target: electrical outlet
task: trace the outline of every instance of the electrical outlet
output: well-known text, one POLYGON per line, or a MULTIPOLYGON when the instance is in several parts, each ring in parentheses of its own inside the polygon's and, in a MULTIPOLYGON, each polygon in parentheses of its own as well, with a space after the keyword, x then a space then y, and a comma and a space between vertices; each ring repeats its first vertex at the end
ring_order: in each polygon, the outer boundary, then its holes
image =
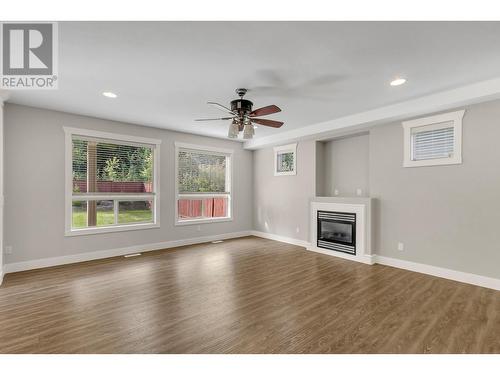
POLYGON ((334 190, 334 195, 337 196, 339 195, 339 190, 337 189, 334 190))
POLYGON ((13 248, 12 246, 5 246, 5 253, 8 254, 12 254, 13 248))
POLYGON ((397 247, 398 251, 404 251, 404 243, 400 242, 398 242, 398 246, 397 247))
POLYGON ((300 228, 298 227, 296 227, 296 233, 299 233, 300 232, 300 228))
POLYGON ((197 231, 201 231, 201 226, 199 225, 197 225, 197 231))
POLYGON ((357 190, 356 188, 356 192, 357 196, 361 196, 362 194, 362 189, 358 188, 357 190))

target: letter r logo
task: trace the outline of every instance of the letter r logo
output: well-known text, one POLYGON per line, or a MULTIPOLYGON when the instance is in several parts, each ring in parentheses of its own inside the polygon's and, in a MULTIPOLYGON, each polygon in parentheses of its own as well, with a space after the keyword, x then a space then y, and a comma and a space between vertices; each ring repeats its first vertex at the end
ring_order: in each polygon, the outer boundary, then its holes
POLYGON ((2 57, 3 75, 49 75, 53 74, 53 25, 49 23, 30 24, 2 23, 2 57))

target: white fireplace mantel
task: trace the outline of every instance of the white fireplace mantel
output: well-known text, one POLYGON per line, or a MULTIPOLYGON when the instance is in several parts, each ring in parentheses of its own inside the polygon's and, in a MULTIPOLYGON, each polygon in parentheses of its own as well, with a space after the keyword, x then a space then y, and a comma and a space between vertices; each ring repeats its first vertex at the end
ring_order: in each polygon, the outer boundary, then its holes
POLYGON ((373 264, 374 260, 371 252, 372 246, 372 198, 351 197, 313 197, 310 202, 310 230, 311 236, 308 250, 339 257, 368 264, 373 264), (317 247, 317 210, 339 212, 356 213, 356 255, 321 248, 317 247))

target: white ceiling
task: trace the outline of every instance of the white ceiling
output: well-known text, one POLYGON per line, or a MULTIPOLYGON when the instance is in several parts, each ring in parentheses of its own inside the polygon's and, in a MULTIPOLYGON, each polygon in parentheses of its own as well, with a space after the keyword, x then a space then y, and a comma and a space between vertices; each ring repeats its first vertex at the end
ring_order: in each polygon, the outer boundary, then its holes
POLYGON ((280 130, 258 126, 256 137, 269 136, 452 88, 500 76, 500 22, 61 22, 59 26, 59 89, 51 91, 12 91, 9 95, 11 102, 116 120, 213 136, 226 137, 228 122, 197 123, 193 119, 203 117, 216 117, 223 114, 205 103, 210 100, 226 104, 235 97, 234 88, 245 87, 250 90, 246 98, 254 101, 254 108, 276 103, 283 112, 268 117, 286 122, 280 130), (392 87, 387 83, 396 76, 404 76, 409 80, 405 86, 392 87), (100 94, 104 91, 112 91, 119 95, 117 99, 107 99, 100 94))

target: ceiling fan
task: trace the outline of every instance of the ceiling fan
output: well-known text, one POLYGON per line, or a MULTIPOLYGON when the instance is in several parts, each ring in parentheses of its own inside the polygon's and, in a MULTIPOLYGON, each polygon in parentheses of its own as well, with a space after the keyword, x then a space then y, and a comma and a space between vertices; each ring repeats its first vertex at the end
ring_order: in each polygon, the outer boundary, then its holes
POLYGON ((257 109, 252 110, 253 102, 242 98, 249 91, 244 88, 237 88, 236 92, 240 99, 233 100, 230 104, 231 108, 215 102, 207 102, 232 116, 217 118, 196 119, 195 121, 207 121, 228 120, 232 120, 232 121, 229 127, 228 136, 230 138, 238 138, 239 132, 243 131, 243 139, 251 139, 255 132, 253 123, 276 128, 280 128, 284 123, 279 121, 257 118, 260 116, 264 116, 280 112, 282 110, 275 105, 271 105, 257 109))

